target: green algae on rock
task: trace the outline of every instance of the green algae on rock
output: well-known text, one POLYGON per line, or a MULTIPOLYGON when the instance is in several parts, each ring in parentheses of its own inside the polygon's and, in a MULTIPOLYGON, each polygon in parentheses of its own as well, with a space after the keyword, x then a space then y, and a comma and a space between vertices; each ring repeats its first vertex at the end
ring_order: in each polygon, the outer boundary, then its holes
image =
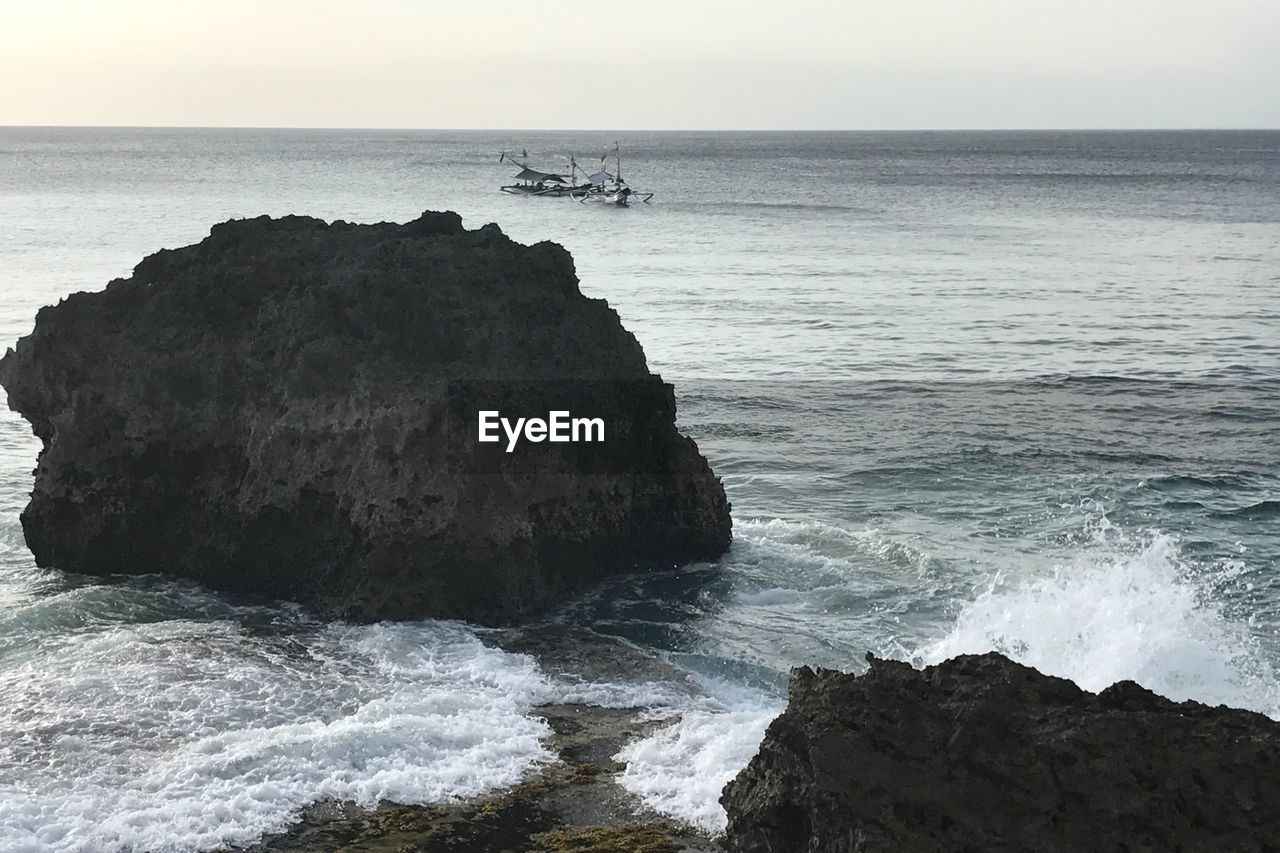
POLYGON ((554 830, 536 835, 532 839, 537 846, 533 849, 541 853, 678 853, 679 849, 668 832, 652 824, 635 823, 618 826, 577 827, 554 830))

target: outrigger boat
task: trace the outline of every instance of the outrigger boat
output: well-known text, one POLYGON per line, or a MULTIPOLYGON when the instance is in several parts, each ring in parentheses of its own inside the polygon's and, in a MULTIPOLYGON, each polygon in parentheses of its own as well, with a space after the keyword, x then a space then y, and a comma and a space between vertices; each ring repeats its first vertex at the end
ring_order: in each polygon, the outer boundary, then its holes
POLYGON ((569 195, 571 191, 577 188, 571 181, 571 177, 563 174, 543 172, 529 167, 527 151, 522 151, 520 157, 523 162, 504 151, 500 155, 500 163, 508 159, 521 166, 521 171, 513 177, 516 183, 499 187, 502 192, 519 195, 561 197, 569 195))
POLYGON ((567 184, 567 176, 551 173, 546 173, 525 167, 514 178, 518 183, 507 185, 500 187, 501 191, 512 194, 557 197, 567 195, 573 187, 567 184))
POLYGON ((592 202, 609 205, 620 206, 628 206, 633 199, 647 204, 652 197, 654 193, 640 193, 633 190, 620 178, 613 176, 609 176, 583 191, 572 193, 571 196, 582 202, 592 202))
MULTIPOLYGON (((615 157, 615 171, 611 173, 603 168, 590 176, 578 166, 575 158, 570 157, 570 175, 550 173, 532 169, 528 166, 528 153, 523 150, 520 156, 523 163, 505 152, 500 154, 500 163, 509 159, 521 166, 521 171, 513 177, 517 183, 501 186, 501 191, 509 194, 546 197, 570 197, 583 202, 592 202, 616 206, 627 206, 633 201, 648 203, 654 193, 638 193, 630 187, 621 176, 621 164, 619 147, 616 141, 613 150, 615 157), (576 183, 580 172, 585 179, 584 183, 576 183)), ((602 165, 607 159, 607 153, 601 157, 602 165)))
MULTIPOLYGON (((615 171, 611 173, 604 169, 586 177, 588 182, 584 187, 576 189, 569 194, 581 202, 592 202, 621 207, 628 206, 633 200, 647 204, 655 194, 638 192, 632 189, 622 177, 621 162, 619 145, 616 141, 613 150, 615 157, 615 171)), ((600 158, 603 165, 607 158, 607 153, 600 158)))

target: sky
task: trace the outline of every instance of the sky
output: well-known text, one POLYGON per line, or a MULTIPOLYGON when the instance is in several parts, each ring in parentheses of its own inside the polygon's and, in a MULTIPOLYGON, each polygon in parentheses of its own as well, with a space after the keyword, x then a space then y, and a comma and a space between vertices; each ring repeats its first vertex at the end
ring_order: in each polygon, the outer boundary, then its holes
POLYGON ((1280 0, 772 0, 522 0, 42 0, 0 0, 0 125, 98 125, 409 128, 842 129, 1280 127, 1280 0))

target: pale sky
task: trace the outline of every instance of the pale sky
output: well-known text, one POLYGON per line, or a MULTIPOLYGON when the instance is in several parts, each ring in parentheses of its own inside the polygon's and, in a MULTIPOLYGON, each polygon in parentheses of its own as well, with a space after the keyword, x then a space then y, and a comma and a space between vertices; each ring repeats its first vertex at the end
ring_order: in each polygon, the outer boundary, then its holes
POLYGON ((424 128, 798 129, 1280 127, 1280 0, 775 0, 521 0, 0 0, 0 124, 424 128))

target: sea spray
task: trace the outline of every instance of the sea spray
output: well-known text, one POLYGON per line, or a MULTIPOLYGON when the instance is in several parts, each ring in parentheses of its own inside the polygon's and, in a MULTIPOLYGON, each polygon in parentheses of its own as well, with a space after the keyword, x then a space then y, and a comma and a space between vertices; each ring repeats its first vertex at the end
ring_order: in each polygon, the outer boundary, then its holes
POLYGON ((685 711, 676 722, 626 746, 615 758, 627 765, 619 780, 621 785, 659 813, 690 824, 710 834, 722 833, 727 819, 718 799, 724 786, 754 755, 770 721, 782 711, 784 704, 777 697, 721 684, 718 688, 724 701, 711 699, 685 711))
MULTIPOLYGON (((1249 627, 1229 620, 1212 595, 1215 578, 1188 565, 1181 555, 1177 538, 1161 531, 1134 538, 1103 524, 1089 547, 1045 576, 1011 579, 1001 575, 989 580, 975 599, 963 606, 948 634, 921 647, 911 658, 918 665, 932 665, 960 654, 998 651, 1049 674, 1070 678, 1085 689, 1098 691, 1120 680, 1133 680, 1167 697, 1249 708, 1280 718, 1280 685, 1249 627)), ((1229 574, 1239 571, 1239 566, 1226 564, 1219 570, 1229 574)))

